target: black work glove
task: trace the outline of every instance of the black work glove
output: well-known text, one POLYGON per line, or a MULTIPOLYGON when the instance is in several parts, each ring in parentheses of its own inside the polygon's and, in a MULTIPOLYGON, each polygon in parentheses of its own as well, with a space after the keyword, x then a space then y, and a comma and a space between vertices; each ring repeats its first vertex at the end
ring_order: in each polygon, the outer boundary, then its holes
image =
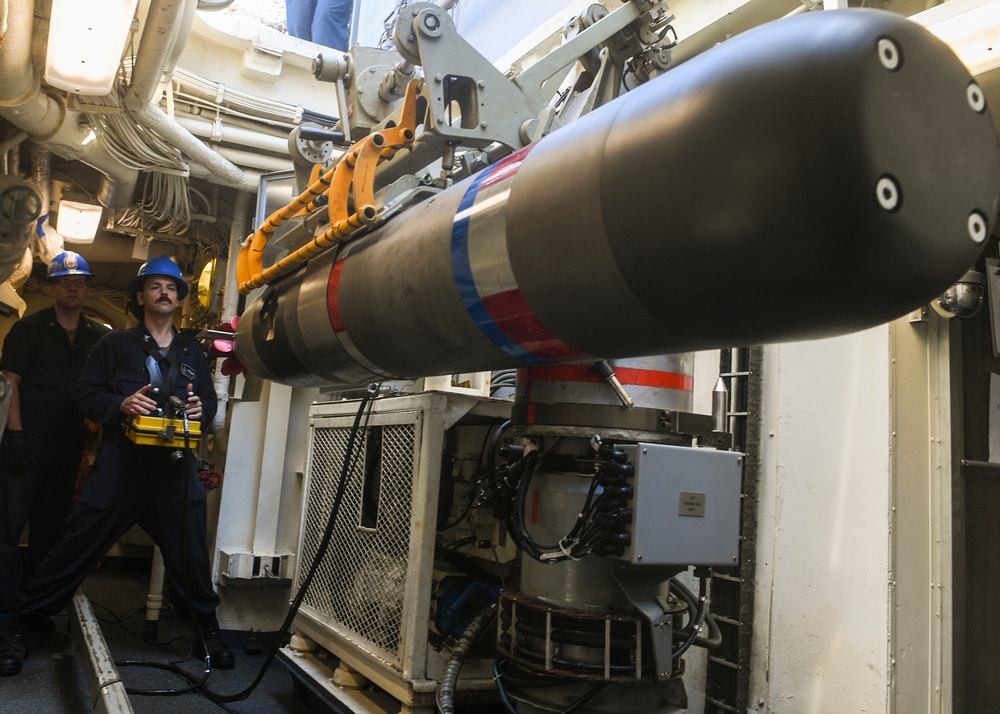
POLYGON ((7 473, 18 474, 23 473, 29 465, 29 450, 23 431, 6 429, 0 441, 0 470, 7 473))

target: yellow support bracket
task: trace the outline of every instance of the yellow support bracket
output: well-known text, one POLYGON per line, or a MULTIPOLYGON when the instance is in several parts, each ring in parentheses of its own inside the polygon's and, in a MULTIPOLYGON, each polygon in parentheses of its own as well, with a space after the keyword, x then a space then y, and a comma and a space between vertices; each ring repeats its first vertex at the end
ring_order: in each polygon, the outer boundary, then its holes
POLYGON ((399 122, 395 126, 370 134, 353 146, 336 165, 324 172, 318 165, 313 168, 310 186, 288 205, 276 211, 244 242, 237 259, 237 280, 240 292, 245 294, 286 274, 360 229, 375 222, 377 213, 374 203, 374 188, 375 170, 378 164, 393 157, 398 150, 412 143, 415 137, 417 80, 413 80, 407 85, 399 122), (325 193, 328 198, 329 228, 320 236, 265 270, 263 266, 263 251, 275 229, 290 218, 309 213, 316 208, 316 198, 325 193), (349 199, 353 188, 354 214, 349 214, 349 199))

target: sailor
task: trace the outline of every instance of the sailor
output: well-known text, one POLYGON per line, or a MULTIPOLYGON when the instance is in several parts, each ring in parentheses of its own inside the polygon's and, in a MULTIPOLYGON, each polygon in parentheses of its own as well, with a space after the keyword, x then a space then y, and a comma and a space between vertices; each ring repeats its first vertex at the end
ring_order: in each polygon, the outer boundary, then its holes
POLYGON ((76 391, 76 404, 86 416, 105 425, 103 441, 78 502, 74 506, 62 539, 50 552, 22 592, 18 609, 20 617, 59 612, 107 551, 133 524, 138 523, 161 549, 168 577, 184 601, 178 604, 196 616, 200 650, 209 654, 211 666, 227 670, 235 665, 234 653, 221 640, 216 612, 219 600, 212 587, 206 537, 206 491, 197 476, 197 461, 189 448, 134 443, 123 428, 131 418, 170 412, 179 418, 210 424, 218 406, 209 366, 198 344, 175 329, 172 318, 189 290, 177 265, 165 255, 146 262, 129 284, 130 310, 141 321, 135 328, 109 333, 96 344, 83 369, 76 391))
MULTIPOLYGON (((20 584, 26 582, 58 538, 68 516, 81 465, 85 438, 84 416, 73 405, 74 386, 91 348, 109 328, 81 313, 92 274, 85 259, 73 251, 64 251, 55 256, 47 268, 47 280, 53 304, 14 323, 4 342, 0 367, 9 383, 9 410, 0 448, 0 564, 0 675, 16 674, 20 670, 22 657, 17 654, 23 643, 16 641, 8 626, 14 616, 20 584), (26 524, 30 525, 28 545, 22 557, 19 545, 26 524)), ((47 616, 32 623, 35 628, 49 633, 55 626, 47 616)))

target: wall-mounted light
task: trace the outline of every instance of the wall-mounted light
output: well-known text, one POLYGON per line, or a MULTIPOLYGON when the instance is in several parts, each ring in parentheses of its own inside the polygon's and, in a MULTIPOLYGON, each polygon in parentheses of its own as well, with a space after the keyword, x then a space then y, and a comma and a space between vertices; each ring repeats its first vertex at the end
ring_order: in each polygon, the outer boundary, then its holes
POLYGON ((135 11, 138 0, 52 0, 44 78, 50 85, 76 94, 102 96, 109 92, 113 83, 135 11))
POLYGON ((64 237, 67 242, 83 244, 94 242, 104 209, 101 206, 65 200, 59 202, 56 230, 64 237))

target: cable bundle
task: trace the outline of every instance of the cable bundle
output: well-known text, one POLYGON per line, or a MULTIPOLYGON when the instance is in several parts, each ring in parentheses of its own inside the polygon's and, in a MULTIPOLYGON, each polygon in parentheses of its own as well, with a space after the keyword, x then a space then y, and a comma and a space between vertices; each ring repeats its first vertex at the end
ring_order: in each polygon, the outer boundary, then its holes
POLYGON ((512 537, 523 552, 542 563, 556 563, 570 559, 577 560, 588 554, 601 555, 620 555, 630 542, 630 536, 626 529, 632 518, 632 508, 625 504, 632 496, 632 486, 627 482, 634 473, 634 465, 625 462, 625 452, 602 446, 600 454, 608 460, 600 467, 592 480, 584 504, 572 529, 554 545, 543 545, 535 541, 527 529, 524 519, 528 488, 540 458, 538 452, 531 452, 511 468, 511 481, 517 480, 517 487, 508 525, 512 537))

